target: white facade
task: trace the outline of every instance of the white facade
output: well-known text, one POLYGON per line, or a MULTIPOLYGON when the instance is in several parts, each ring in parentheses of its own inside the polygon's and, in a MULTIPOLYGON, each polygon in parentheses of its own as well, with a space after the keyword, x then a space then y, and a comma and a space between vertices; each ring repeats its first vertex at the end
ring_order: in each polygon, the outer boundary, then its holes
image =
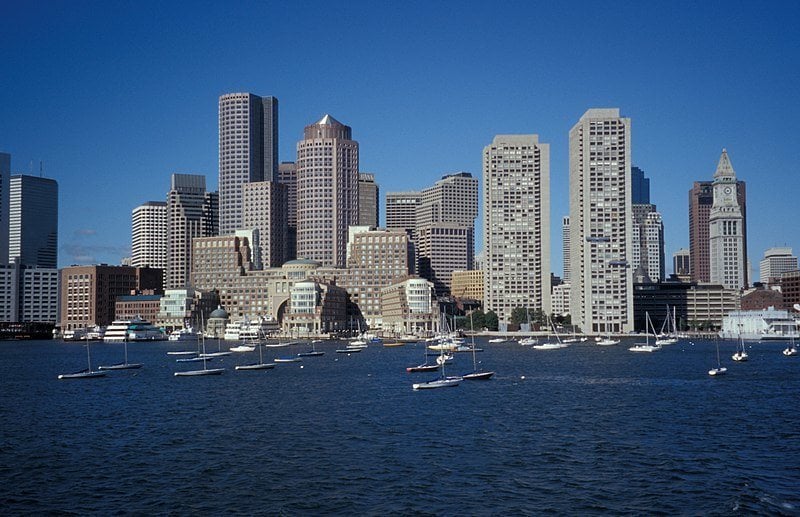
POLYGON ((619 109, 589 109, 570 131, 570 253, 571 311, 572 321, 586 333, 629 332, 633 330, 633 297, 632 270, 629 263, 632 253, 631 163, 631 120, 620 116, 619 109))
POLYGON ((166 270, 167 261, 167 202, 149 201, 135 208, 132 212, 132 253, 130 265, 134 267, 152 267, 166 270))
POLYGON ((773 279, 780 279, 781 273, 798 269, 798 258, 792 254, 792 248, 786 247, 780 247, 767 249, 763 258, 760 262, 760 282, 766 283, 773 279))
POLYGON ((58 300, 59 278, 58 269, 21 265, 16 262, 9 265, 0 264, 0 321, 13 322, 43 322, 56 324, 58 318, 58 300))
POLYGON ((651 282, 656 283, 665 279, 664 238, 663 220, 661 214, 656 211, 656 206, 651 204, 632 205, 633 216, 632 229, 631 268, 634 272, 641 266, 651 282))
POLYGON ((484 195, 484 310, 495 312, 502 323, 510 321, 512 311, 516 308, 540 309, 549 314, 551 310, 550 225, 550 163, 549 144, 540 143, 537 135, 496 135, 491 145, 485 147, 483 153, 484 195))
POLYGON ((553 287, 552 298, 551 296, 552 312, 553 315, 562 315, 569 314, 570 308, 570 283, 563 283, 553 287))
POLYGON ((723 149, 713 181, 713 202, 709 217, 710 282, 721 285, 730 289, 741 289, 745 287, 746 277, 747 258, 744 254, 744 223, 741 208, 738 203, 736 175, 725 149, 723 149))
POLYGON ((562 280, 567 284, 570 280, 570 220, 569 216, 564 216, 562 219, 562 249, 563 257, 562 268, 563 266, 562 280))
POLYGON ((7 153, 0 152, 0 264, 6 263, 9 256, 9 212, 10 166, 11 156, 7 153))
POLYGON ((292 287, 290 293, 291 300, 290 307, 291 312, 295 314, 313 314, 320 300, 320 288, 316 282, 296 282, 292 287))

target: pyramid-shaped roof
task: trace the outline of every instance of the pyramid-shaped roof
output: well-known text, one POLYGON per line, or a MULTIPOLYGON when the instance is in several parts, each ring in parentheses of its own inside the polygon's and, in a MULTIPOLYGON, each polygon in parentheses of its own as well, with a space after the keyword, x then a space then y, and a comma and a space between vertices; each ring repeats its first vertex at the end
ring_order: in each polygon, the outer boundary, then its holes
POLYGON ((731 177, 735 179, 736 175, 729 158, 726 149, 723 149, 719 161, 716 171, 714 174, 714 178, 731 177))
POLYGON ((317 122, 317 125, 337 125, 341 126, 342 124, 337 120, 330 115, 325 113, 324 117, 317 122))

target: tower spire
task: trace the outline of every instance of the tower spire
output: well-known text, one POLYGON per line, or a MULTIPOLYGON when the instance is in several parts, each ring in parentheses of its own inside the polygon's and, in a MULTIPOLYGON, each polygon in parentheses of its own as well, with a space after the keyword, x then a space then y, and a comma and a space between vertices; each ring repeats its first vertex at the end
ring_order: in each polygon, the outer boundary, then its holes
POLYGON ((731 177, 735 179, 736 175, 729 158, 727 153, 727 149, 723 148, 714 177, 715 179, 725 177, 731 177))

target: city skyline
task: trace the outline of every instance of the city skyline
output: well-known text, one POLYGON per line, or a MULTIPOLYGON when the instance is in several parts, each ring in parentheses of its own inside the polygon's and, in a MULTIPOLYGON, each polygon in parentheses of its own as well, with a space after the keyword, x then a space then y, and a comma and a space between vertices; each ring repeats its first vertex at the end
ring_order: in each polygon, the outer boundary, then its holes
MULTIPOLYGON (((171 173, 204 174, 209 190, 218 190, 218 96, 241 91, 281 99, 279 161, 296 161, 294 149, 305 125, 329 112, 349 123, 360 142, 360 170, 373 173, 382 193, 420 190, 445 174, 463 170, 481 178, 481 150, 496 134, 536 134, 551 145, 551 235, 560 235, 560 219, 568 213, 568 130, 590 108, 618 107, 632 122, 632 162, 650 178, 652 201, 663 215, 667 256, 688 245, 687 195, 694 181, 711 181, 721 148, 727 148, 740 179, 748 182, 748 259, 756 265, 766 249, 778 246, 800 248, 796 233, 777 221, 791 220, 792 200, 800 195, 792 144, 792 122, 800 110, 798 99, 791 93, 798 73, 785 65, 800 53, 786 10, 751 5, 731 10, 691 5, 650 16, 645 7, 613 5, 596 19, 577 2, 562 8, 515 5, 516 19, 496 15, 489 4, 454 13, 446 4, 426 6, 426 19, 416 20, 417 3, 374 9, 355 4, 342 8, 256 7, 246 19, 234 19, 236 12, 212 5, 189 13, 175 6, 157 7, 158 17, 135 7, 45 4, 13 6, 2 23, 7 74, 0 109, 6 128, 0 135, 0 151, 12 155, 11 174, 37 174, 41 159, 45 175, 60 185, 59 267, 73 263, 116 263, 130 254, 130 212, 144 202, 165 199, 171 173), (325 48, 305 37, 332 25, 359 26, 361 33, 341 31, 335 44, 325 48), (520 60, 535 50, 543 53, 510 81, 500 80, 504 62, 520 60), (490 36, 477 45, 464 27, 479 27, 490 36), (569 36, 577 31, 596 43, 590 52, 569 36), (614 41, 603 37, 605 22, 622 28, 614 41), (594 52, 611 56, 608 69, 594 65, 594 52), (186 30, 177 36, 166 29, 179 19, 186 30), (270 65, 264 71, 250 65, 256 56, 270 65)), ((552 246, 551 265, 560 274, 561 246, 552 246)), ((481 251, 481 215, 476 226, 477 253, 481 251)))

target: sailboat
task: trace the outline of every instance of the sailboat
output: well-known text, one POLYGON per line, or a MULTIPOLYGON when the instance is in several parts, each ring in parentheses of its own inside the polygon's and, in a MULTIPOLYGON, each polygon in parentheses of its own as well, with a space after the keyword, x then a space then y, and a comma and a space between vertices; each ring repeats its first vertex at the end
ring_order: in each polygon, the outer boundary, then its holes
POLYGON ((427 389, 431 389, 456 386, 464 379, 459 376, 445 376, 445 362, 443 358, 443 349, 441 352, 441 373, 439 378, 424 382, 411 384, 414 390, 427 389))
POLYGON ((104 371, 93 371, 91 368, 91 361, 88 340, 86 344, 87 354, 87 362, 88 368, 84 370, 77 372, 69 374, 60 374, 57 379, 77 379, 90 378, 103 377, 108 374, 104 371))
MULTIPOLYGON (((228 351, 221 351, 221 340, 218 336, 217 340, 218 342, 218 352, 206 353, 205 351, 205 347, 202 354, 198 354, 198 357, 203 358, 213 358, 227 356, 231 355, 232 352, 228 351)), ((203 348, 205 343, 203 339, 203 348)))
POLYGON ((275 364, 276 363, 289 363, 298 362, 302 361, 302 358, 297 356, 285 356, 283 357, 278 357, 274 359, 275 364))
POLYGON ((423 372, 428 372, 435 371, 439 369, 441 365, 439 364, 428 364, 427 359, 428 356, 425 345, 423 343, 423 350, 424 362, 421 364, 415 366, 407 367, 406 371, 410 373, 423 372))
POLYGON ((732 356, 733 361, 742 362, 749 360, 749 356, 746 351, 743 336, 741 332, 741 324, 740 326, 739 339, 735 353, 732 356))
POLYGON ((222 374, 225 370, 225 368, 219 368, 207 369, 207 362, 209 359, 207 356, 205 346, 205 336, 201 334, 202 354, 199 354, 197 358, 185 359, 178 359, 177 362, 203 361, 203 370, 194 370, 174 372, 174 376, 195 376, 218 375, 222 374))
POLYGON ((298 353, 297 356, 300 357, 313 357, 322 356, 326 353, 323 351, 317 351, 315 347, 315 340, 310 340, 311 349, 307 351, 298 353))
POLYGON ((553 350, 557 349, 566 348, 568 345, 562 342, 558 333, 553 324, 551 319, 548 316, 548 321, 555 336, 556 342, 549 341, 541 344, 533 345, 532 348, 538 350, 553 350))
POLYGON ((136 369, 140 368, 144 365, 141 363, 128 363, 127 340, 123 341, 124 347, 124 362, 112 365, 103 366, 99 366, 97 370, 115 370, 136 369))
POLYGON ((717 363, 718 363, 717 367, 712 369, 708 371, 708 374, 712 376, 717 376, 725 374, 727 371, 727 367, 722 367, 720 361, 719 344, 718 340, 715 340, 716 349, 717 363))
POLYGON ((677 343, 678 339, 675 334, 678 332, 672 330, 674 325, 673 316, 670 312, 668 305, 665 319, 660 332, 655 341, 656 345, 668 345, 677 343))
POLYGON ((488 380, 494 375, 495 371, 480 371, 477 366, 476 351, 474 338, 473 317, 471 312, 470 314, 471 343, 473 363, 473 370, 466 374, 462 375, 463 380, 488 380))
POLYGON ((795 344, 795 341, 793 336, 792 335, 790 344, 787 348, 782 351, 783 355, 788 356, 794 356, 798 355, 798 350, 795 344))
POLYGON ((243 365, 239 365, 235 366, 235 370, 258 370, 271 369, 275 367, 275 363, 263 363, 263 344, 259 343, 255 346, 259 349, 259 362, 257 363, 243 365))
POLYGON ((649 313, 646 312, 646 343, 636 343, 631 347, 627 350, 634 352, 653 352, 661 349, 661 345, 656 344, 652 345, 649 343, 650 329, 652 327, 652 323, 649 317, 649 313))

